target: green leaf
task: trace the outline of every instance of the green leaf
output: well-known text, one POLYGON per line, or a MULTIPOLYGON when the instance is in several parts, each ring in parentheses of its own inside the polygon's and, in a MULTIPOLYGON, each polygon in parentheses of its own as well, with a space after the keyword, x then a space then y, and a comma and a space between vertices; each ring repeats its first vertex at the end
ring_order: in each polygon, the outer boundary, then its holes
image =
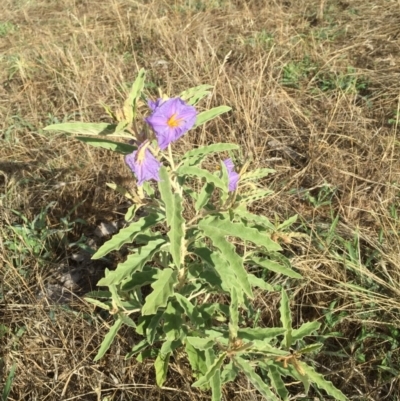
POLYGON ((281 399, 284 401, 288 401, 289 394, 281 377, 281 375, 279 371, 276 366, 272 363, 268 363, 268 373, 267 373, 272 385, 281 399))
POLYGON ((241 204, 249 205, 254 202, 262 200, 273 193, 273 191, 271 190, 253 190, 253 191, 246 193, 241 193, 237 198, 237 202, 241 204))
POLYGON ((138 343, 134 345, 129 353, 125 356, 125 360, 127 360, 133 357, 133 356, 147 348, 149 344, 145 338, 138 343))
MULTIPOLYGON (((212 391, 212 394, 211 401, 221 401, 222 399, 222 388, 220 376, 221 371, 220 369, 222 365, 221 363, 221 365, 215 372, 210 379, 209 383, 212 391)), ((216 360, 215 357, 215 352, 211 349, 209 349, 205 351, 206 361, 207 366, 211 366, 211 364, 214 364, 216 360)), ((204 375, 207 375, 207 371, 206 374, 204 375)), ((223 359, 222 362, 223 364, 223 359)))
POLYGON ((223 385, 229 382, 231 382, 235 380, 239 372, 237 367, 234 365, 232 361, 231 360, 228 364, 224 365, 223 370, 221 373, 221 384, 223 385))
POLYGON ((199 224, 199 228, 206 225, 211 227, 220 233, 220 235, 227 236, 232 236, 237 237, 245 241, 249 241, 261 247, 266 248, 269 252, 276 251, 280 251, 281 249, 280 245, 272 240, 269 234, 261 232, 254 228, 248 227, 241 222, 232 222, 226 218, 216 217, 210 217, 203 219, 199 224))
POLYGON ((276 230, 279 231, 283 230, 289 227, 297 221, 297 219, 298 215, 294 215, 279 225, 276 230))
POLYGON ((17 366, 15 362, 12 365, 4 385, 1 401, 7 401, 10 391, 11 391, 12 383, 13 382, 17 366))
POLYGON ((195 209, 197 212, 201 209, 208 203, 211 198, 212 194, 214 190, 214 185, 211 183, 205 183, 202 188, 200 192, 195 205, 195 209))
POLYGON ((93 361, 97 361, 102 358, 107 351, 111 345, 118 331, 122 325, 123 321, 119 318, 118 318, 110 329, 109 331, 104 338, 102 342, 98 352, 93 361))
POLYGON ((163 317, 164 311, 156 311, 158 312, 154 315, 153 315, 145 331, 146 332, 146 336, 147 342, 151 345, 153 344, 156 339, 157 334, 160 327, 160 322, 163 317))
POLYGON ((97 284, 99 286, 108 286, 112 284, 120 284, 124 279, 128 278, 136 271, 142 269, 146 262, 148 262, 153 257, 154 253, 158 251, 165 242, 164 238, 155 238, 154 240, 150 240, 147 244, 136 249, 134 253, 130 254, 127 258, 125 262, 118 264, 116 270, 112 271, 105 277, 100 280, 97 284))
POLYGON ((111 295, 110 291, 91 291, 85 294, 86 297, 101 298, 107 298, 107 299, 111 297, 111 295))
POLYGON ((194 165, 198 164, 208 155, 215 153, 236 150, 239 148, 238 145, 229 143, 218 143, 204 146, 197 148, 192 149, 184 154, 182 158, 182 163, 188 165, 194 165))
POLYGON ((146 270, 133 273, 132 278, 128 281, 123 284, 121 288, 122 292, 128 292, 145 285, 151 284, 156 280, 160 270, 155 268, 150 268, 146 270))
POLYGON ((131 318, 123 313, 119 313, 118 317, 122 320, 123 324, 127 325, 129 327, 136 328, 136 324, 135 323, 131 318))
POLYGON ((311 321, 313 322, 308 322, 304 323, 301 327, 297 329, 293 329, 291 334, 293 343, 304 338, 305 336, 309 336, 310 335, 315 331, 319 329, 321 325, 322 324, 316 321, 311 321))
POLYGON ((105 310, 111 310, 111 306, 96 299, 88 298, 90 297, 86 297, 83 299, 90 303, 105 310))
POLYGON ((178 303, 173 298, 173 302, 169 301, 165 310, 163 316, 164 323, 163 330, 165 334, 165 338, 169 341, 173 341, 178 340, 181 336, 183 324, 182 313, 183 311, 178 303))
POLYGON ((142 309, 142 315, 151 315, 155 314, 160 307, 164 307, 167 305, 168 299, 173 293, 173 287, 177 280, 177 272, 169 268, 166 268, 160 272, 158 280, 154 282, 151 286, 153 288, 153 292, 149 294, 146 298, 145 303, 142 309))
POLYGON ((205 357, 205 352, 194 347, 188 342, 186 342, 185 346, 185 350, 195 378, 199 377, 200 375, 204 375, 207 371, 207 367, 205 357))
POLYGON ((256 276, 252 274, 248 274, 249 281, 251 286, 253 287, 257 287, 264 290, 269 291, 274 291, 274 290, 273 286, 266 282, 265 281, 264 279, 256 277, 256 276))
POLYGON ((322 374, 317 373, 314 369, 301 361, 297 361, 302 369, 311 382, 316 384, 318 388, 325 390, 325 392, 335 400, 338 401, 347 401, 348 399, 343 393, 332 384, 332 382, 326 380, 322 374))
POLYGON ((290 302, 286 291, 282 288, 281 294, 280 313, 280 318, 283 328, 286 330, 283 342, 285 345, 286 349, 289 349, 293 343, 292 338, 292 322, 290 306, 290 302))
POLYGON ((126 155, 131 153, 137 149, 137 147, 128 144, 122 143, 100 138, 93 137, 89 137, 77 136, 76 139, 80 141, 88 144, 94 147, 98 147, 102 148, 126 155))
POLYGON ((233 287, 231 290, 231 301, 229 307, 229 315, 230 319, 229 324, 229 331, 230 341, 233 342, 236 340, 238 332, 239 317, 238 304, 238 298, 236 289, 233 287))
POLYGON ((194 128, 195 128, 217 117, 218 116, 231 110, 231 107, 226 106, 222 105, 200 113, 198 114, 194 128))
POLYGON ((247 328, 239 329, 238 332, 238 338, 250 340, 250 341, 255 340, 264 340, 274 338, 285 333, 285 329, 283 328, 263 328, 258 327, 254 328, 247 328))
POLYGON ((50 125, 44 128, 45 131, 59 131, 68 133, 72 134, 83 135, 105 135, 110 136, 115 132, 116 126, 115 124, 101 123, 91 123, 74 122, 70 123, 62 123, 50 125))
POLYGON ((204 233, 208 237, 212 240, 214 246, 218 248, 221 252, 223 257, 228 261, 232 270, 236 276, 238 282, 246 294, 251 298, 253 297, 252 289, 248 279, 247 273, 244 267, 242 258, 236 252, 234 245, 233 245, 225 239, 225 235, 230 235, 231 233, 227 234, 225 230, 219 230, 217 225, 211 225, 209 219, 204 219, 199 222, 198 226, 204 233))
POLYGON ((207 182, 224 191, 227 191, 228 188, 225 185, 221 179, 206 170, 204 170, 198 167, 182 165, 178 170, 178 174, 181 175, 186 175, 195 176, 198 178, 204 178, 207 182))
POLYGON ((110 252, 115 250, 119 250, 124 244, 128 243, 132 243, 135 237, 140 233, 155 225, 165 217, 159 214, 150 214, 146 216, 141 218, 137 221, 132 223, 128 226, 122 229, 108 241, 100 247, 97 251, 92 257, 92 259, 99 259, 105 256, 110 252))
POLYGON ((190 105, 194 105, 200 101, 203 98, 211 93, 212 92, 208 91, 214 87, 211 85, 205 84, 195 87, 191 88, 182 92, 179 96, 180 98, 184 100, 190 105))
POLYGON ((302 277, 301 275, 293 270, 267 258, 265 258, 252 257, 251 262, 266 269, 276 273, 285 275, 285 276, 297 279, 301 279, 302 277))
POLYGON ((296 351, 301 354, 305 354, 318 352, 323 346, 323 344, 321 343, 315 343, 302 348, 300 350, 296 351))
POLYGON ((216 358, 212 364, 208 365, 208 369, 205 375, 203 376, 192 385, 192 387, 200 387, 209 382, 213 377, 216 373, 218 371, 219 371, 227 355, 227 352, 224 352, 220 354, 218 358, 216 358))
POLYGON ((197 307, 192 304, 189 300, 182 295, 178 293, 175 293, 175 298, 180 305, 184 311, 184 313, 188 316, 190 320, 198 326, 202 325, 204 322, 199 311, 197 307))
POLYGON ((169 226, 170 224, 170 229, 167 235, 170 240, 170 251, 174 262, 176 267, 180 269, 184 259, 186 251, 185 246, 185 221, 182 214, 183 212, 182 197, 177 193, 175 192, 173 202, 173 211, 172 220, 168 221, 169 226))
POLYGON ((259 180, 271 174, 276 172, 274 169, 262 168, 258 169, 256 169, 252 171, 242 174, 240 180, 242 182, 259 180))
POLYGON ((271 232, 273 232, 276 230, 274 225, 271 223, 267 217, 261 215, 257 215, 249 212, 239 207, 234 210, 235 215, 246 220, 246 221, 255 223, 262 226, 266 228, 271 232))
POLYGON ((236 355, 233 359, 234 364, 240 368, 240 369, 246 376, 258 391, 269 401, 280 401, 272 392, 269 387, 262 379, 254 370, 250 364, 244 359, 236 355))
MULTIPOLYGON (((241 286, 237 279, 228 262, 220 252, 211 250, 207 248, 198 247, 194 250, 194 254, 198 255, 205 263, 214 270, 211 270, 204 268, 198 277, 208 283, 212 287, 216 287, 226 292, 230 292, 232 287, 234 287, 238 290, 241 286)), ((239 303, 243 303, 243 297, 242 292, 238 293, 239 303)))
POLYGON ((211 337, 201 338, 202 337, 187 336, 186 338, 186 342, 187 342, 196 349, 204 351, 205 350, 213 347, 215 343, 215 342, 211 337))
POLYGON ((136 115, 136 108, 137 100, 140 96, 142 92, 144 85, 146 72, 143 68, 139 71, 138 75, 133 84, 130 92, 127 98, 124 103, 123 109, 125 117, 129 124, 132 123, 136 115))
POLYGON ((173 219, 174 213, 174 196, 171 185, 170 176, 166 167, 162 166, 159 172, 160 180, 158 183, 159 190, 161 195, 161 198, 165 204, 166 216, 167 223, 170 225, 170 223, 173 219))
POLYGON ((156 374, 156 382, 159 387, 162 387, 166 379, 168 368, 169 360, 171 353, 168 353, 164 354, 160 352, 157 357, 154 363, 155 370, 156 374))

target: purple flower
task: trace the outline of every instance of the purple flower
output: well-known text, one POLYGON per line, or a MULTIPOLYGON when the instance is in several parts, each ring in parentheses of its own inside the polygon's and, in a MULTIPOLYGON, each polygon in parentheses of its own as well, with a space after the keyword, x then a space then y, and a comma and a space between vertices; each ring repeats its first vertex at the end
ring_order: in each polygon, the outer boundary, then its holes
POLYGON ((230 192, 235 191, 237 188, 240 176, 239 175, 234 169, 234 164, 231 158, 229 158, 223 161, 227 169, 228 173, 228 188, 230 192))
POLYGON ((179 98, 171 98, 162 102, 162 98, 154 102, 149 103, 149 107, 153 109, 153 113, 149 117, 144 120, 151 126, 155 133, 160 149, 163 150, 172 142, 178 139, 190 129, 194 126, 197 116, 197 112, 194 107, 189 105, 179 98))
POLYGON ((143 143, 138 149, 132 153, 125 156, 125 161, 129 168, 133 171, 137 178, 139 187, 144 182, 153 179, 159 182, 159 171, 161 164, 153 155, 143 143))
POLYGON ((159 107, 164 100, 165 99, 159 98, 155 101, 153 101, 149 99, 147 103, 148 103, 149 108, 154 112, 157 107, 159 107))

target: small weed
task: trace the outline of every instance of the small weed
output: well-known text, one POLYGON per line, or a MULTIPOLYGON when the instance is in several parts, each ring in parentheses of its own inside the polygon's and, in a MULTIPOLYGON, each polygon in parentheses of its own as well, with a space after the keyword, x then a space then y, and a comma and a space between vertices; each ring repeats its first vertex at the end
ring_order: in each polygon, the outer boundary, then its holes
POLYGON ((355 68, 349 66, 346 71, 347 72, 342 73, 324 72, 317 74, 316 78, 317 86, 320 90, 324 92, 329 91, 338 90, 349 93, 357 93, 361 95, 365 95, 368 89, 369 84, 367 79, 363 77, 358 76, 355 68))
POLYGON ((388 124, 393 125, 398 125, 400 120, 400 111, 394 111, 393 113, 393 117, 389 119, 388 120, 388 124))
POLYGON ((10 21, 6 21, 4 22, 0 22, 0 38, 3 38, 12 33, 16 31, 17 27, 11 22, 10 21))
POLYGON ((244 45, 248 45, 252 47, 270 47, 274 40, 274 38, 273 34, 263 29, 263 30, 258 32, 254 32, 252 36, 244 38, 243 43, 244 45))
POLYGON ((306 55, 302 60, 298 61, 293 61, 288 63, 283 67, 281 84, 285 86, 292 87, 297 89, 300 88, 301 82, 310 78, 314 74, 317 69, 317 65, 306 55))
MULTIPOLYGON (((54 228, 50 227, 48 219, 48 213, 55 205, 54 201, 40 211, 31 221, 21 213, 13 210, 12 212, 19 217, 22 222, 8 226, 8 232, 5 236, 4 246, 11 255, 14 266, 23 269, 19 272, 24 276, 28 273, 22 268, 24 260, 28 257, 32 256, 39 260, 54 260, 54 252, 61 247, 64 248, 69 245, 67 234, 72 231, 77 223, 86 224, 83 220, 79 219, 71 221, 69 219, 71 213, 66 217, 60 219, 60 223, 54 228)), ((83 237, 73 245, 78 244, 85 239, 83 237)))

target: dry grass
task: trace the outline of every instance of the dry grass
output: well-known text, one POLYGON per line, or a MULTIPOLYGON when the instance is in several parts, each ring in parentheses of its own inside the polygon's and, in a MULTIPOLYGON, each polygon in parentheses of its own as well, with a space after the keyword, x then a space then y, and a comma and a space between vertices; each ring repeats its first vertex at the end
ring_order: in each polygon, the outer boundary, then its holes
MULTIPOLYGON (((58 202, 48 215, 48 223, 54 226, 71 211, 71 219, 84 218, 89 225, 83 229, 79 225, 69 234, 71 242, 83 232, 90 237, 98 222, 117 219, 124 210, 123 200, 104 186, 109 181, 128 182, 130 175, 120 158, 62 136, 45 133, 40 128, 56 120, 108 121, 99 102, 117 107, 140 67, 146 67, 153 85, 147 91, 155 96, 157 85, 172 96, 189 87, 204 83, 216 85, 214 95, 203 107, 224 104, 232 106, 234 112, 184 137, 181 148, 218 141, 231 141, 241 144, 244 154, 253 156, 254 165, 273 167, 277 172, 268 185, 276 192, 266 204, 258 205, 258 211, 273 218, 276 213, 281 220, 298 212, 301 222, 297 230, 310 235, 295 238, 287 251, 291 252, 293 264, 304 275, 304 281, 293 283, 293 304, 298 321, 319 318, 328 332, 340 331, 340 338, 327 340, 324 350, 315 363, 352 400, 399 400, 399 371, 383 371, 385 355, 399 366, 398 336, 390 334, 400 326, 400 279, 399 202, 400 160, 398 156, 400 103, 400 14, 398 0, 352 1, 210 0, 206 1, 162 0, 64 0, 5 0, 0 16, 0 204, 1 210, 0 229, 2 322, 10 331, 0 339, 4 377, 14 361, 17 369, 10 400, 102 400, 106 396, 113 400, 204 400, 209 398, 190 388, 191 381, 181 361, 176 361, 164 390, 155 388, 151 366, 123 360, 135 338, 121 336, 103 361, 91 362, 108 325, 77 297, 65 308, 38 297, 48 279, 61 263, 72 264, 70 250, 56 249, 51 262, 28 256, 16 267, 11 249, 5 244, 10 237, 9 226, 19 221, 12 209, 17 210, 30 220, 52 201, 58 202), (336 326, 329 327, 326 312, 331 304, 333 316, 341 316, 336 326), (335 230, 331 229, 334 216, 340 216, 335 230), (325 190, 327 203, 318 202, 325 190)), ((255 400, 257 396, 244 381, 225 391, 227 400, 255 400)), ((277 312, 261 295, 257 302, 269 320, 277 312)))

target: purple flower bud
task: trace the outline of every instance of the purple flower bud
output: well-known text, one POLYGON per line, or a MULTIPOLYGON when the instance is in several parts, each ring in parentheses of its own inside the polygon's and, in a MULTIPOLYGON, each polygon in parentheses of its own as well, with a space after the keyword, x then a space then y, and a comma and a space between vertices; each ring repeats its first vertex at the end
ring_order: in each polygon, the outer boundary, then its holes
POLYGON ((197 113, 196 109, 192 106, 189 105, 179 98, 170 98, 170 99, 163 101, 159 99, 155 102, 149 102, 149 107, 154 111, 149 117, 145 119, 154 131, 159 145, 160 149, 164 150, 172 142, 178 139, 194 126, 196 121, 197 113))
POLYGON ((228 173, 228 188, 230 192, 234 191, 237 189, 240 176, 234 169, 234 164, 231 158, 229 158, 223 161, 227 169, 228 173))
POLYGON ((125 161, 129 168, 133 171, 137 178, 139 187, 144 182, 153 179, 159 182, 159 171, 161 164, 154 156, 143 143, 138 149, 132 153, 125 156, 125 161))

